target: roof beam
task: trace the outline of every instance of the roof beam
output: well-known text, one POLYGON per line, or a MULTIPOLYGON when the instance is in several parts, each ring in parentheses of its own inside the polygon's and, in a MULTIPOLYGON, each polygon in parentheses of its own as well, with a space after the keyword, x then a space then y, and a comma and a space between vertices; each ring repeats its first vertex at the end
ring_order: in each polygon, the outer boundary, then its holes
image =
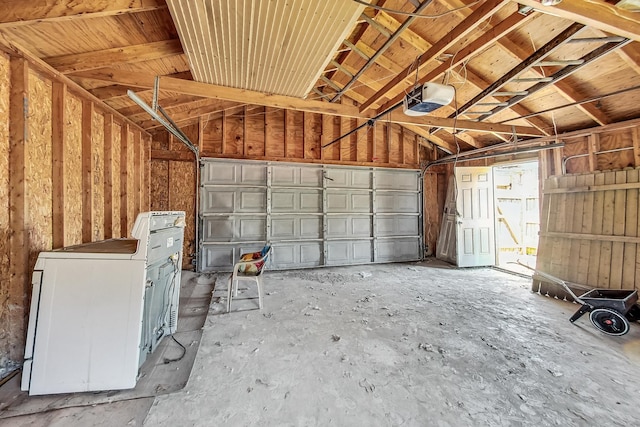
MULTIPOLYGON (((259 105, 310 112, 364 119, 370 119, 368 115, 360 113, 356 106, 318 101, 265 93, 242 89, 214 85, 164 76, 159 76, 161 90, 207 98, 259 105)), ((519 126, 515 127, 490 123, 479 123, 468 121, 426 116, 415 118, 394 111, 390 116, 392 122, 401 124, 418 126, 452 128, 479 131, 477 132, 503 133, 510 134, 514 132, 524 136, 541 136, 542 132, 535 128, 519 126)), ((83 77, 139 88, 151 89, 155 81, 155 76, 147 74, 106 68, 78 73, 83 77)))
POLYGON ((579 24, 573 24, 561 33, 539 49, 484 90, 466 103, 458 109, 458 114, 465 112, 483 99, 494 94, 507 83, 515 78, 524 71, 529 69, 542 59, 556 50, 570 39, 574 35, 583 30, 584 26, 579 24))
POLYGON ((132 63, 145 61, 183 54, 182 46, 179 39, 161 41, 121 47, 77 54, 59 56, 55 57, 44 58, 44 61, 61 72, 66 73, 70 73, 95 69, 105 67, 112 66, 119 63, 132 63))
MULTIPOLYGON (((369 59, 364 66, 353 75, 349 81, 334 97, 331 102, 337 101, 340 97, 345 92, 357 81, 360 76, 375 63, 376 58, 380 56, 394 43, 416 18, 416 16, 409 16, 402 24, 369 59)), ((421 13, 425 8, 429 6, 432 0, 425 0, 412 12, 417 14, 421 13)))
POLYGON ((411 64, 389 82, 379 91, 370 98, 360 107, 360 111, 366 111, 373 104, 397 86, 407 79, 408 74, 412 71, 418 71, 425 64, 434 58, 438 57, 447 49, 481 25, 489 17, 510 1, 508 0, 488 0, 483 3, 458 25, 434 44, 428 50, 418 57, 417 62, 417 70, 413 70, 415 64, 411 64))
POLYGON ((32 24, 44 21, 57 21, 117 15, 127 13, 133 13, 167 8, 166 2, 162 0, 111 0, 107 1, 97 0, 86 1, 68 0, 51 1, 47 0, 30 0, 28 1, 5 1, 2 6, 3 12, 0 16, 0 29, 5 28, 32 24))
POLYGON ((533 0, 513 0, 517 3, 526 5, 542 12, 573 21, 614 34, 622 36, 633 40, 640 41, 640 21, 637 13, 618 8, 601 0, 577 1, 564 1, 554 6, 543 6, 539 1, 533 0))
MULTIPOLYGON (((514 29, 528 20, 533 14, 525 16, 517 12, 511 15, 497 24, 475 40, 463 48, 453 57, 444 62, 418 80, 418 83, 421 84, 432 81, 445 72, 463 62, 471 56, 476 54, 501 38, 514 29)), ((401 101, 405 93, 401 93, 387 101, 381 108, 383 110, 401 101)))
MULTIPOLYGON (((568 78, 554 83, 553 88, 562 96, 569 101, 574 102, 585 97, 575 89, 577 85, 568 78)), ((611 121, 602 111, 591 104, 584 104, 575 106, 595 122, 601 125, 607 124, 611 121)), ((504 49, 516 59, 523 61, 529 56, 529 53, 519 45, 506 38, 499 41, 499 43, 504 49)), ((543 76, 542 72, 538 67, 534 67, 529 70, 539 76, 543 76)))

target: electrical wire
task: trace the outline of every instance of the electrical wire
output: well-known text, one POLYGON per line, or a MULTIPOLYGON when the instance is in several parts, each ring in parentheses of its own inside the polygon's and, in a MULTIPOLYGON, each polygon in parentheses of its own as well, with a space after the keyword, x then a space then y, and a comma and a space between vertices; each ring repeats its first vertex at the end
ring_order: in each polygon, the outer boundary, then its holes
POLYGON ((185 346, 177 340, 173 334, 172 333, 171 337, 175 343, 176 343, 183 349, 182 353, 179 357, 175 358, 164 358, 164 363, 166 364, 179 361, 183 359, 186 354, 187 351, 185 346))
POLYGON ((442 17, 453 13, 463 9, 469 8, 479 3, 482 0, 478 0, 472 3, 453 9, 447 11, 439 14, 428 15, 424 15, 410 12, 401 11, 367 3, 362 0, 351 0, 357 3, 374 9, 383 11, 389 13, 420 18, 425 18, 434 19, 442 17))

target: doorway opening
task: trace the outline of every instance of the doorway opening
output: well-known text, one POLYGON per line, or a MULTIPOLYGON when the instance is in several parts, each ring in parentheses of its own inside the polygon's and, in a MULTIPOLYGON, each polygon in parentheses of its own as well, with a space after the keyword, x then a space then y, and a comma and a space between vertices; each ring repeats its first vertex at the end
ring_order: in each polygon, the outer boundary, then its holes
POLYGON ((539 229, 540 225, 539 204, 540 200, 539 191, 538 161, 531 161, 518 163, 498 164, 493 167, 496 259, 495 265, 500 268, 520 273, 531 274, 527 269, 516 264, 518 260, 530 266, 535 266, 537 251, 539 229))

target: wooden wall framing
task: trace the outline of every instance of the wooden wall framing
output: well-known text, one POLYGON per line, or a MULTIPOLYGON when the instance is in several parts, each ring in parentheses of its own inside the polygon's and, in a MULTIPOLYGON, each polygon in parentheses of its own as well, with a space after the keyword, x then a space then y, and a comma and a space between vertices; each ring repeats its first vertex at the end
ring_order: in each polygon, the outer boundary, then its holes
POLYGON ((149 209, 150 135, 109 108, 71 81, 61 76, 41 61, 11 47, 0 45, 0 372, 18 366, 22 361, 31 288, 31 273, 39 252, 86 242, 127 236, 138 212, 149 209), (124 138, 119 133, 121 129, 127 129, 124 138))

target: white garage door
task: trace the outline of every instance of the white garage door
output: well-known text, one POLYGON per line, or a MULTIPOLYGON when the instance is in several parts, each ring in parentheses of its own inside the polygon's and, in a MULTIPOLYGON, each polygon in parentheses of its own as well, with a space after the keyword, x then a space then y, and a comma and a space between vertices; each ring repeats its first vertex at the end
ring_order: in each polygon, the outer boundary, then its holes
POLYGON ((269 241, 274 249, 270 268, 279 269, 418 260, 421 256, 422 239, 421 234, 421 181, 417 170, 309 165, 213 159, 203 159, 200 215, 201 225, 200 260, 199 267, 201 271, 230 271, 241 253, 256 251, 269 241))

